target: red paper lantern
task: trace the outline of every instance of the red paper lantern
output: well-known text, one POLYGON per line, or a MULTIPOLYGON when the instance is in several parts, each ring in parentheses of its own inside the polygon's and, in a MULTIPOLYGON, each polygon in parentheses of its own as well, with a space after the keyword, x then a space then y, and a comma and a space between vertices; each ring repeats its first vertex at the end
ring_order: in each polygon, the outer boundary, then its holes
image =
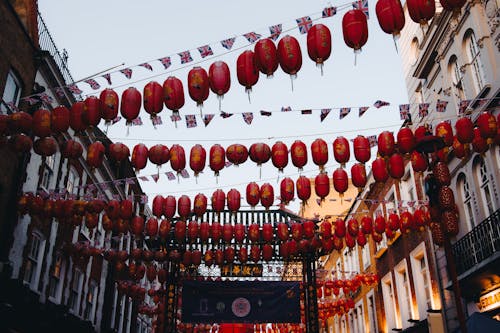
POLYGON ((385 160, 383 158, 379 157, 372 162, 372 171, 374 178, 376 182, 383 183, 387 181, 389 176, 387 169, 385 160))
POLYGON ((378 21, 381 28, 384 32, 388 34, 392 34, 395 38, 399 35, 405 24, 405 18, 404 14, 403 9, 399 0, 379 0, 376 5, 376 12, 378 21))
POLYGON ((440 186, 450 186, 451 182, 451 177, 449 169, 447 164, 443 162, 439 162, 434 165, 433 170, 433 174, 435 179, 440 186))
POLYGON ((372 216, 365 215, 361 218, 360 229, 364 234, 371 234, 373 231, 373 219, 370 217, 372 216))
POLYGON ((268 77, 272 77, 278 66, 277 49, 272 39, 270 37, 265 39, 261 39, 256 42, 254 49, 254 55, 255 63, 259 71, 266 75, 268 77))
POLYGON ((453 191, 447 186, 442 186, 441 188, 440 186, 438 193, 438 197, 439 207, 446 210, 451 210, 455 208, 455 201, 453 191))
POLYGON ((148 157, 148 148, 143 144, 137 144, 133 149, 131 159, 131 163, 137 173, 140 170, 144 169, 147 163, 148 157))
POLYGON ((294 183, 292 179, 288 177, 286 177, 281 181, 280 188, 280 196, 282 204, 288 205, 287 204, 294 199, 295 187, 294 183))
POLYGON ((302 57, 300 45, 296 38, 287 35, 279 40, 277 51, 278 53, 278 59, 280 66, 285 73, 289 74, 292 78, 296 77, 297 73, 300 69, 302 65, 302 57))
POLYGON ((325 173, 319 173, 315 178, 314 184, 315 188, 315 192, 316 194, 320 199, 322 202, 329 195, 330 191, 330 184, 328 175, 325 173))
POLYGON ((260 200, 261 204, 266 210, 270 208, 269 207, 273 205, 274 201, 274 190, 272 186, 268 183, 264 183, 260 188, 260 200))
POLYGON ((296 222, 292 222, 290 226, 292 237, 294 240, 298 241, 302 239, 304 235, 303 231, 303 227, 302 223, 296 222))
POLYGON ((454 155, 458 158, 463 159, 470 153, 470 149, 468 144, 463 144, 459 142, 456 136, 454 138, 453 146, 452 144, 454 155))
POLYGON ((216 221, 215 221, 213 222, 212 222, 210 230, 210 237, 212 238, 213 242, 214 243, 218 243, 222 237, 223 231, 222 227, 220 223, 216 221))
POLYGON ((241 247, 238 251, 238 259, 241 264, 243 264, 247 262, 248 260, 248 251, 246 247, 241 247))
POLYGON ((164 99, 165 106, 171 111, 174 116, 178 115, 179 109, 183 107, 185 103, 184 91, 182 81, 177 78, 173 76, 169 76, 163 83, 164 99))
POLYGON ((450 147, 453 143, 453 131, 450 123, 443 121, 438 124, 435 129, 435 135, 440 137, 444 139, 445 146, 450 147))
POLYGON ((223 239, 225 243, 230 244, 234 236, 234 227, 229 223, 225 223, 222 228, 222 239, 223 239))
POLYGON ((260 228, 258 223, 253 223, 249 225, 248 232, 248 239, 252 242, 258 242, 260 238, 260 228))
POLYGON ((457 211, 453 210, 445 210, 441 215, 441 220, 444 227, 444 231, 451 236, 455 236, 458 234, 459 230, 459 217, 457 211))
POLYGON ((254 52, 247 50, 238 56, 237 61, 237 77, 240 84, 245 87, 245 91, 248 95, 249 100, 250 102, 250 92, 252 91, 252 87, 256 84, 259 78, 259 71, 256 64, 254 52))
POLYGON ((428 21, 432 19, 435 13, 435 1, 419 0, 408 0, 407 3, 408 11, 411 18, 415 23, 419 23, 421 25, 426 25, 428 21))
POLYGON ((403 127, 398 131, 397 136, 397 141, 398 151, 402 154, 407 154, 412 152, 414 148, 415 144, 415 138, 413 133, 411 129, 407 127, 403 127))
POLYGON ((359 246, 364 247, 366 245, 367 241, 366 235, 360 230, 359 231, 356 239, 359 246))
POLYGON ((488 144, 487 142, 481 135, 479 128, 475 127, 477 128, 474 128, 474 138, 472 142, 472 145, 473 149, 476 153, 483 154, 488 150, 488 144))
POLYGON ((50 111, 44 109, 40 109, 36 111, 35 111, 33 115, 33 134, 41 138, 51 135, 51 115, 50 111))
POLYGON ((154 164, 155 164, 159 167, 167 162, 170 158, 170 153, 168 147, 162 144, 158 144, 149 148, 148 155, 149 160, 154 164))
POLYGON ((144 100, 143 99, 144 107, 145 111, 151 115, 151 119, 157 118, 157 114, 161 112, 163 108, 164 96, 164 90, 162 86, 158 82, 152 81, 144 86, 143 92, 143 96, 144 100))
POLYGON ((70 117, 70 127, 76 132, 74 133, 84 132, 87 127, 87 126, 83 121, 82 117, 84 109, 84 103, 82 102, 76 102, 71 106, 70 117))
POLYGON ((120 201, 120 207, 119 214, 120 218, 125 219, 123 220, 128 220, 132 218, 134 206, 133 208, 133 202, 127 199, 120 201))
POLYGON ((386 227, 386 222, 384 216, 381 214, 376 216, 374 223, 373 231, 376 233, 381 234, 385 231, 386 227))
POLYGON ((291 146, 290 152, 293 165, 299 169, 300 170, 304 169, 303 168, 307 163, 308 158, 307 153, 307 148, 305 144, 301 141, 300 140, 296 140, 291 146))
POLYGON ((108 150, 109 157, 113 160, 117 162, 120 162, 128 158, 130 154, 129 148, 125 145, 122 143, 117 142, 119 143, 113 143, 109 145, 108 150))
POLYGON ((441 246, 444 244, 444 229, 440 222, 433 222, 430 224, 430 228, 433 240, 436 245, 441 246))
POLYGON ((331 35, 330 31, 328 27, 322 24, 316 24, 311 27, 307 33, 307 44, 308 54, 311 60, 313 60, 316 64, 316 65, 321 67, 321 71, 323 71, 323 63, 330 57, 331 51, 331 35))
POLYGON ((347 223, 347 230, 348 234, 352 236, 352 237, 356 237, 358 233, 359 229, 359 224, 356 218, 353 217, 349 219, 347 223))
POLYGON ((163 214, 163 212, 164 198, 160 195, 156 195, 153 200, 152 206, 152 210, 153 214, 154 215, 159 218, 161 218, 163 214))
POLYGON ((121 114, 126 120, 126 124, 130 126, 133 120, 137 118, 139 114, 141 106, 142 98, 140 93, 135 87, 130 87, 122 93, 120 109, 121 114))
POLYGON ((227 160, 237 166, 240 164, 244 163, 248 158, 248 150, 245 145, 237 144, 232 144, 226 148, 226 156, 227 160))
POLYGON ((234 248, 229 246, 224 249, 224 258, 227 263, 233 263, 235 258, 235 252, 234 248))
POLYGON ((274 251, 273 247, 269 244, 264 244, 262 247, 262 259, 267 262, 271 261, 274 255, 274 251))
POLYGON ((476 123, 480 133, 481 137, 486 140, 488 144, 492 144, 493 140, 497 134, 497 124, 495 116, 489 112, 485 111, 478 116, 476 123))
POLYGON ((367 42, 368 36, 367 18, 363 11, 359 9, 352 9, 347 12, 344 16, 342 20, 342 27, 344 40, 347 46, 351 47, 356 51, 361 49, 363 45, 367 42))
POLYGON ((359 192, 361 192, 365 186, 367 182, 367 177, 366 172, 365 165, 361 163, 355 163, 351 168, 351 179, 354 186, 358 188, 359 192))
POLYGON ((274 237, 273 232, 274 234, 274 228, 272 224, 267 222, 262 224, 262 238, 264 242, 270 243, 273 241, 274 237))
POLYGON ((187 228, 187 235, 188 239, 191 243, 196 241, 198 237, 199 233, 199 223, 196 221, 193 220, 189 222, 187 228))
POLYGON ((213 62, 209 68, 209 80, 210 90, 217 95, 219 102, 219 110, 221 110, 221 101, 223 97, 228 91, 230 87, 231 83, 230 78, 230 71, 228 66, 225 62, 221 61, 213 62))
POLYGON ((260 166, 268 161, 271 157, 271 150, 269 146, 267 144, 263 143, 255 143, 250 146, 249 154, 250 158, 253 162, 257 163, 258 166, 260 166))
POLYGON ((201 144, 196 144, 191 148, 190 155, 190 162, 189 160, 190 167, 193 171, 196 178, 200 172, 202 172, 205 167, 206 161, 206 151, 203 146, 199 145, 201 144))
POLYGON ((232 213, 236 213, 240 208, 241 200, 241 196, 239 191, 234 188, 227 192, 227 204, 228 210, 232 212, 232 213))
POLYGON ((272 162, 275 167, 278 168, 279 172, 283 172, 283 170, 288 164, 288 150, 287 146, 283 142, 279 141, 272 146, 271 152, 272 162))
POLYGON ((144 222, 144 218, 140 216, 134 216, 131 221, 131 225, 130 229, 133 234, 137 237, 140 237, 144 231, 145 226, 144 222))
POLYGON ((387 228, 392 231, 396 231, 400 229, 401 222, 400 219, 399 215, 393 212, 389 214, 387 222, 387 228))
POLYGON ((412 151, 410 160, 411 160, 412 167, 415 172, 421 172, 421 173, 427 170, 428 166, 428 161, 426 157, 421 153, 417 151, 412 151))
MULTIPOLYGON (((179 243, 184 243, 186 238, 186 222, 183 220, 179 220, 175 223, 174 228, 174 234, 175 240, 179 243)), ((201 251, 200 254, 200 262, 201 260, 201 251)), ((193 256, 194 258, 194 254, 193 252, 193 256)), ((194 264, 194 259, 193 262, 194 264)))
POLYGON ((354 154, 357 161, 364 164, 365 163, 370 160, 371 156, 371 149, 369 141, 366 137, 359 135, 353 141, 354 154))
POLYGON ((340 168, 338 168, 334 171, 333 176, 333 184, 335 189, 339 194, 342 198, 344 192, 347 191, 348 187, 348 177, 347 173, 344 169, 340 168))
POLYGON ((472 121, 467 117, 462 117, 457 120, 455 124, 456 136, 457 140, 462 144, 469 144, 473 141, 474 137, 474 125, 472 121))
POLYGON ((442 6, 445 10, 452 11, 455 13, 459 13, 461 9, 464 5, 466 2, 466 0, 440 0, 440 2, 442 6))
POLYGON ((119 98, 117 93, 113 90, 108 88, 102 91, 99 96, 99 105, 102 118, 104 119, 108 126, 113 120, 117 118, 119 106, 119 98))
POLYGON ((211 147, 209 155, 209 164, 211 169, 213 170, 216 177, 219 175, 220 170, 222 170, 225 166, 225 152, 224 148, 220 145, 216 144, 211 147))
POLYGON ((34 142, 33 147, 33 149, 35 153, 44 157, 50 156, 54 155, 57 151, 57 149, 58 145, 56 140, 52 137, 45 137, 38 139, 34 142))
POLYGON ((119 216, 120 207, 120 203, 116 200, 110 200, 105 208, 105 211, 108 217, 113 220, 117 219, 119 216))
POLYGON ((64 106, 59 106, 55 108, 54 108, 51 113, 51 129, 54 134, 63 133, 67 131, 69 127, 70 116, 70 112, 69 109, 64 106))
POLYGON ((192 100, 196 102, 200 109, 201 110, 204 101, 208 98, 209 92, 209 80, 207 72, 202 67, 196 66, 189 71, 188 76, 188 91, 190 96, 192 100))
POLYGON ((405 233, 409 233, 411 229, 412 230, 415 229, 415 224, 413 215, 409 212, 407 211, 405 211, 401 213, 400 221, 401 223, 401 232, 405 233))
POLYGON ((235 223, 234 228, 233 226, 234 233, 234 237, 236 242, 240 244, 242 243, 245 238, 246 233, 245 226, 241 223, 235 223))
POLYGON ((316 139, 311 145, 311 152, 313 160, 314 163, 319 166, 321 172, 325 171, 324 170, 324 166, 328 161, 328 147, 326 142, 322 139, 316 139))
POLYGON ((89 145, 87 151, 87 163, 90 167, 94 168, 98 168, 102 165, 105 153, 105 148, 103 144, 101 142, 97 141, 89 145))
POLYGON ((333 147, 334 155, 336 161, 341 164, 341 167, 345 167, 345 164, 349 161, 350 157, 350 150, 348 140, 344 137, 340 136, 335 139, 333 143, 333 147))
POLYGON ((212 209, 216 212, 220 212, 225 209, 224 208, 226 199, 225 194, 221 189, 217 189, 212 195, 211 199, 212 209))
POLYGON ((177 144, 174 144, 170 149, 170 160, 171 168, 178 173, 185 169, 186 163, 185 152, 183 147, 177 144))
POLYGON ((25 153, 30 151, 33 145, 32 139, 28 136, 24 134, 20 133, 21 134, 17 134, 10 137, 9 142, 14 150, 15 151, 19 153, 25 153))
POLYGON ((404 160, 401 154, 396 153, 390 156, 388 163, 388 169, 390 176, 394 179, 399 180, 403 177, 405 169, 404 166, 404 160))
POLYGON ((253 208, 254 207, 259 203, 260 199, 260 189, 258 184, 254 182, 252 182, 247 185, 246 190, 246 200, 249 205, 253 208))
POLYGON ((186 195, 182 195, 178 200, 177 207, 178 214, 181 219, 187 219, 191 213, 191 202, 190 198, 186 195))
POLYGON ((392 155, 395 151, 395 142, 394 138, 393 133, 388 131, 383 131, 385 132, 380 133, 378 137, 378 154, 382 157, 388 157, 392 155))
POLYGON ((201 218, 205 213, 207 209, 207 198, 204 194, 200 193, 195 196, 193 204, 193 211, 197 217, 201 218))
POLYGON ((74 140, 68 140, 64 145, 63 149, 62 149, 61 153, 64 158, 73 159, 77 159, 81 157, 83 153, 83 149, 82 145, 78 142, 74 140))
POLYGON ((305 176, 301 176, 297 179, 296 184, 297 195, 300 200, 302 200, 302 204, 306 204, 307 200, 309 200, 309 199, 311 195, 311 183, 309 179, 305 176))
POLYGON ((97 127, 101 119, 100 100, 94 96, 90 96, 85 99, 84 103, 84 107, 82 117, 83 122, 90 127, 97 127))
POLYGON ((11 114, 10 116, 9 123, 8 123, 10 131, 13 133, 21 132, 25 134, 30 134, 31 131, 33 126, 33 117, 29 114, 25 112, 21 111, 20 112, 16 112, 11 114))
POLYGON ((163 214, 167 219, 171 219, 174 217, 176 210, 177 203, 175 197, 170 195, 165 198, 164 197, 163 210, 163 214))

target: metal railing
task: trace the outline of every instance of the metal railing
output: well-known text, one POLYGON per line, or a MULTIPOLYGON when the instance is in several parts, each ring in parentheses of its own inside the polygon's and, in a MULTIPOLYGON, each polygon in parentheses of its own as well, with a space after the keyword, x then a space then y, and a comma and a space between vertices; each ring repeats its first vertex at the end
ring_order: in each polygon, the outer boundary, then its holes
POLYGON ((452 249, 456 264, 457 272, 459 275, 485 260, 489 258, 494 254, 500 250, 500 208, 490 216, 475 227, 468 233, 453 245, 452 249))
POLYGON ((64 79, 66 84, 70 84, 74 82, 74 80, 67 66, 66 62, 66 58, 62 56, 53 40, 47 27, 39 11, 38 14, 38 20, 39 46, 41 50, 48 51, 53 58, 59 69, 64 79))

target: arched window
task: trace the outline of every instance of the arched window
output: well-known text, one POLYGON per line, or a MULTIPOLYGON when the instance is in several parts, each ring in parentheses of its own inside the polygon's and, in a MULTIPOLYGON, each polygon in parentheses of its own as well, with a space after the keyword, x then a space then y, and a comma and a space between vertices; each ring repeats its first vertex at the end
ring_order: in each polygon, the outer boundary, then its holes
POLYGON ((451 81, 453 93, 458 100, 463 100, 465 99, 465 95, 462 82, 462 74, 461 74, 459 66, 457 57, 453 54, 450 58, 448 65, 448 70, 451 81))
POLYGON ((476 225, 473 212, 472 205, 471 195, 472 193, 467 179, 464 173, 462 173, 458 176, 458 180, 457 189, 461 196, 461 200, 463 204, 466 219, 469 223, 469 228, 472 229, 476 225))
POLYGON ((485 84, 485 80, 484 69, 481 60, 480 53, 480 49, 477 40, 473 31, 469 30, 465 36, 465 42, 466 50, 468 57, 468 62, 470 66, 474 84, 477 93, 479 93, 483 88, 485 84))
POLYGON ((491 183, 489 180, 487 167, 483 157, 477 156, 474 161, 474 171, 478 184, 481 193, 481 197, 483 204, 486 216, 489 216, 493 214, 495 210, 494 203, 492 197, 492 192, 491 183))

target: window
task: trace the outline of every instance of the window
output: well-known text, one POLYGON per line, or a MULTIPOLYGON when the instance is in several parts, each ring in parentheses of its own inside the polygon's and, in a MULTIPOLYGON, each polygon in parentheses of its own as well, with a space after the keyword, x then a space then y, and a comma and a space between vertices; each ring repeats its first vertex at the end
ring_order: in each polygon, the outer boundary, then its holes
POLYGON ((492 198, 492 193, 491 184, 489 181, 488 171, 484 159, 480 157, 477 157, 474 162, 476 172, 476 176, 478 177, 482 197, 486 216, 489 216, 493 214, 495 210, 494 204, 492 198))
POLYGON ((335 276, 337 279, 341 278, 342 267, 341 258, 338 258, 336 262, 336 269, 335 276))
POLYGON ((348 332, 347 328, 347 324, 345 316, 346 315, 342 316, 341 323, 341 331, 342 333, 346 333, 348 332))
POLYGON ((49 190, 51 180, 54 172, 55 160, 54 154, 46 157, 44 162, 42 178, 41 185, 45 190, 49 190))
POLYGON ((62 269, 62 256, 58 255, 55 260, 54 265, 51 271, 49 283, 49 296, 58 302, 59 302, 61 285, 61 276, 63 276, 62 269))
POLYGON ((367 294, 367 304, 368 310, 369 328, 369 332, 372 333, 376 333, 378 332, 377 321, 377 313, 376 306, 374 298, 374 294, 372 290, 371 292, 367 294))
POLYGON ((357 332, 357 323, 355 319, 354 318, 354 310, 350 310, 348 314, 349 326, 349 332, 353 332, 351 333, 357 332))
POLYGON ((460 192, 466 217, 469 222, 469 228, 471 229, 475 226, 475 222, 473 210, 472 205, 471 192, 469 184, 465 174, 461 173, 458 178, 458 184, 459 184, 458 188, 460 192))
POLYGON ((78 176, 77 171, 71 168, 68 174, 68 177, 66 185, 66 189, 68 193, 72 194, 76 194, 76 189, 75 185, 77 185, 78 181, 78 176))
POLYGON ((363 269, 366 270, 371 264, 370 247, 368 242, 362 249, 362 253, 363 269))
POLYGON ((86 303, 85 307, 84 318, 92 322, 94 319, 95 308, 97 295, 97 284, 94 280, 90 280, 89 287, 86 299, 86 303))
POLYGON ((80 270, 76 269, 74 270, 73 279, 71 284, 70 297, 69 295, 68 305, 70 309, 71 310, 72 310, 74 314, 77 314, 79 309, 79 302, 82 284, 83 282, 83 275, 80 270))
POLYGON ((428 309, 434 309, 432 295, 432 288, 430 275, 425 248, 425 243, 422 242, 410 255, 413 276, 418 307, 419 320, 422 320, 426 318, 428 309))
POLYGON ((45 242, 41 235, 37 232, 33 232, 31 236, 27 258, 25 266, 24 282, 28 284, 32 290, 37 290, 37 288, 40 272, 44 248, 45 242))
POLYGON ((396 281, 398 297, 401 319, 403 328, 409 327, 409 319, 413 319, 412 316, 412 300, 409 281, 408 277, 408 273, 406 265, 406 260, 402 260, 404 261, 396 267, 396 281))
POLYGON ((415 65, 418 59, 419 47, 419 42, 417 37, 414 37, 411 43, 410 50, 410 63, 411 65, 415 65))
POLYGON ((395 328, 400 328, 396 321, 396 305, 394 296, 394 292, 391 274, 392 273, 388 273, 382 280, 382 289, 384 302, 385 314, 387 325, 387 331, 391 331, 395 328))
POLYGON ((422 89, 422 85, 420 84, 419 84, 416 90, 414 95, 415 97, 415 103, 424 103, 424 98, 422 89))
POLYGON ((11 113, 12 108, 8 105, 18 106, 20 98, 21 92, 21 88, 20 81, 11 69, 7 75, 5 86, 2 97, 2 100, 0 104, 0 109, 1 113, 11 113))
POLYGON ((452 87, 455 97, 459 100, 463 100, 466 98, 465 95, 462 83, 462 75, 459 66, 457 57, 454 54, 450 59, 448 66, 448 68, 449 74, 451 79, 452 87))
POLYGON ((477 94, 483 89, 485 80, 484 71, 482 63, 481 63, 479 46, 476 39, 475 35, 473 31, 469 31, 466 36, 466 42, 467 52, 468 58, 471 69, 474 84, 477 94))
POLYGON ((355 313, 355 318, 357 321, 356 325, 357 327, 356 333, 365 333, 365 324, 364 320, 363 303, 363 299, 362 299, 356 304, 355 313))

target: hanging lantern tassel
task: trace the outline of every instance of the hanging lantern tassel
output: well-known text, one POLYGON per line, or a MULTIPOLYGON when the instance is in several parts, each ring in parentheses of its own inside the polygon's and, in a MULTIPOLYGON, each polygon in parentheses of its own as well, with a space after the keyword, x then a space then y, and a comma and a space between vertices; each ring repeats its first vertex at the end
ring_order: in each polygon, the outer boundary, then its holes
POLYGON ((344 193, 339 193, 339 196, 341 200, 341 205, 343 205, 343 201, 344 193))
POLYGON ((325 75, 324 74, 323 67, 324 64, 321 60, 321 62, 316 64, 317 67, 320 67, 321 76, 325 75))
POLYGON ((293 82, 297 77, 297 74, 292 74, 294 75, 290 75, 291 81, 291 88, 292 92, 294 91, 294 87, 293 82))
POLYGON ((198 103, 198 106, 200 110, 200 115, 203 120, 203 112, 202 114, 203 107, 203 103, 198 103))
POLYGON ((400 36, 400 32, 398 31, 393 33, 393 39, 395 48, 397 53, 399 53, 398 50, 397 41, 398 41, 400 36))
POLYGON ((252 88, 251 87, 247 87, 245 90, 246 94, 247 92, 249 104, 251 104, 251 102, 250 93, 252 92, 252 88))
POLYGON ((179 112, 178 110, 174 110, 172 113, 172 114, 174 118, 175 129, 176 127, 177 129, 177 120, 179 117, 179 112))
POLYGON ((223 95, 217 95, 217 97, 219 104, 219 111, 222 111, 221 106, 221 102, 223 98, 223 95))

